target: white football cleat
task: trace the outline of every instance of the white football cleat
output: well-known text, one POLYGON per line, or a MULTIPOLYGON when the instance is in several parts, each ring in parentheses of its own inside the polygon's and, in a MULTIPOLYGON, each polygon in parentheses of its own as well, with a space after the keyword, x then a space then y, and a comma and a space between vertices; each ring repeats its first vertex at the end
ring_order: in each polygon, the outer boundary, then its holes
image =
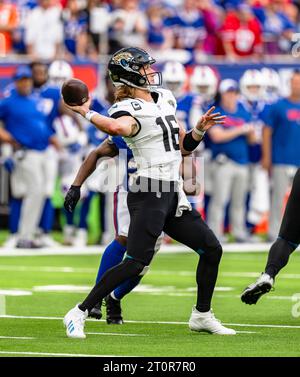
POLYGON ((84 312, 78 308, 78 304, 75 307, 68 312, 65 316, 63 320, 64 325, 66 328, 66 333, 68 337, 73 338, 77 338, 83 339, 87 338, 84 332, 85 319, 86 319, 88 315, 88 309, 84 312))
POLYGON ((2 246, 4 247, 11 248, 15 248, 18 240, 18 238, 17 234, 10 234, 6 240, 3 244, 2 246))
POLYGON ((248 286, 243 292, 241 296, 241 300, 245 303, 250 305, 252 304, 256 304, 259 298, 264 294, 268 292, 272 289, 274 284, 274 280, 271 276, 266 273, 262 273, 259 277, 256 282, 248 286))
POLYGON ((49 234, 41 234, 39 239, 42 244, 46 247, 57 247, 61 246, 61 244, 53 239, 49 234))
POLYGON ((64 245, 71 246, 73 244, 73 240, 75 231, 75 227, 72 225, 70 225, 66 224, 63 229, 64 242, 63 240, 64 245))
POLYGON ((79 247, 83 247, 87 245, 88 237, 88 233, 86 229, 80 228, 79 228, 76 233, 76 235, 73 241, 73 246, 79 247))
POLYGON ((195 306, 193 306, 192 313, 189 322, 189 328, 193 331, 203 332, 207 332, 212 334, 223 335, 235 335, 236 331, 232 329, 224 327, 219 320, 215 318, 212 310, 204 313, 198 311, 195 306))

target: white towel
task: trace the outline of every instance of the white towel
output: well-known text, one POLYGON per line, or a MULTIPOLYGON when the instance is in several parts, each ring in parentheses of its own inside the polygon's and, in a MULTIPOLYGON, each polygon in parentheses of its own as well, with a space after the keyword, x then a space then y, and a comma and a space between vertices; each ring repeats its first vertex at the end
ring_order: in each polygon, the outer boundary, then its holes
POLYGON ((192 207, 186 196, 186 195, 183 189, 183 180, 181 179, 178 183, 177 191, 178 197, 178 202, 175 217, 179 217, 182 216, 183 211, 187 210, 190 211, 192 210, 192 207))

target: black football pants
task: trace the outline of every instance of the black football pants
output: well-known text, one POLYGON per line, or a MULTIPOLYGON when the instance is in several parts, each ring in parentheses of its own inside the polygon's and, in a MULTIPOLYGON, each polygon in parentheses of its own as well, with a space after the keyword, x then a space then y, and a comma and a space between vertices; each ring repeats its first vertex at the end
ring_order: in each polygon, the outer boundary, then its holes
POLYGON ((290 254, 296 249, 300 242, 300 169, 298 169, 295 175, 290 195, 286 207, 277 239, 272 246, 270 250, 266 267, 264 271, 274 278, 278 273, 288 262, 290 254))

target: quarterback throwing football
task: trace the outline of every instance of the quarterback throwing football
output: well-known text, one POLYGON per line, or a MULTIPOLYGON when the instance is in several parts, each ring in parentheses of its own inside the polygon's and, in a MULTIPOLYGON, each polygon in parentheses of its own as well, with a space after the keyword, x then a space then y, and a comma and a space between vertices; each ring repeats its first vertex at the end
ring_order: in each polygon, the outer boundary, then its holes
POLYGON ((170 91, 161 88, 162 80, 160 72, 155 72, 151 67, 155 60, 145 51, 139 48, 125 48, 113 54, 108 66, 109 74, 116 88, 116 102, 109 110, 109 118, 89 110, 89 101, 82 105, 70 108, 85 117, 99 129, 109 134, 122 136, 131 150, 138 167, 136 178, 129 190, 127 200, 130 217, 126 257, 121 263, 107 271, 82 303, 76 306, 67 313, 64 319, 68 338, 85 338, 84 329, 85 320, 92 308, 119 285, 126 280, 146 273, 153 256, 157 239, 163 231, 176 240, 186 245, 199 254, 199 260, 196 273, 196 279, 198 287, 196 304, 193 308, 189 323, 190 330, 203 331, 223 335, 233 335, 236 331, 224 327, 215 317, 211 309, 211 301, 218 273, 218 267, 222 254, 222 246, 196 210, 192 209, 183 192, 180 169, 183 154, 190 154, 199 144, 206 130, 216 124, 223 123, 224 116, 213 112, 213 107, 204 114, 193 129, 187 133, 181 128, 176 119, 176 100, 170 91))

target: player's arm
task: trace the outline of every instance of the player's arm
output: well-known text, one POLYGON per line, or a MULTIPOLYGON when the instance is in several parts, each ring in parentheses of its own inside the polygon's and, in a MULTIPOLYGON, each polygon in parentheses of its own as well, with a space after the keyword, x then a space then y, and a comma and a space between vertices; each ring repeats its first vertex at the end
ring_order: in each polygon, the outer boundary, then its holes
POLYGON ((89 109, 91 101, 91 98, 87 102, 80 106, 70 106, 65 104, 68 108, 78 113, 84 117, 95 126, 100 130, 110 135, 115 136, 119 135, 121 136, 130 137, 136 134, 139 130, 139 126, 137 122, 133 117, 129 116, 122 116, 119 118, 115 119, 101 115, 98 113, 89 109))
POLYGON ((195 196, 200 194, 200 183, 198 179, 197 171, 197 167, 194 158, 191 156, 184 156, 183 159, 181 166, 181 172, 183 180, 183 188, 185 193, 190 196, 195 196))
POLYGON ((230 141, 240 136, 244 135, 249 136, 247 135, 253 134, 253 126, 249 124, 245 124, 240 127, 231 128, 229 129, 225 129, 221 127, 215 127, 209 131, 209 134, 211 138, 214 143, 225 143, 230 141))
POLYGON ((226 116, 222 116, 219 112, 217 113, 213 113, 215 106, 212 106, 199 120, 193 130, 189 132, 184 132, 181 128, 180 133, 180 137, 182 141, 181 146, 181 150, 183 155, 189 154, 194 150, 195 150, 203 138, 206 132, 212 127, 219 124, 223 124, 226 116))
POLYGON ((0 127, 0 142, 4 143, 8 143, 14 146, 15 147, 19 147, 19 144, 17 142, 9 132, 4 129, 5 128, 0 127))
POLYGON ((268 126, 264 126, 266 127, 263 127, 262 138, 262 159, 261 163, 263 168, 269 171, 270 171, 271 165, 271 158, 272 152, 271 154, 272 146, 272 128, 268 126))
POLYGON ((86 158, 81 165, 73 183, 67 193, 65 198, 64 205, 65 209, 69 212, 73 212, 80 198, 80 190, 81 186, 86 180, 94 171, 96 168, 98 160, 104 157, 115 157, 119 153, 117 147, 107 139, 103 143, 92 151, 90 153, 86 158))

